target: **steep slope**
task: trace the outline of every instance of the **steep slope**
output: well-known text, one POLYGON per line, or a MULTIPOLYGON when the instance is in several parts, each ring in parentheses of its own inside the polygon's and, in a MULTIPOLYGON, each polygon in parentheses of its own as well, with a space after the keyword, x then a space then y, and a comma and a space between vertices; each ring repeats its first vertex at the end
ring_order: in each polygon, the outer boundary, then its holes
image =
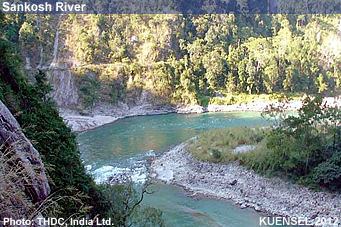
POLYGON ((134 107, 143 90, 150 94, 148 100, 152 105, 169 104, 195 104, 204 105, 208 102, 215 102, 228 94, 256 94, 284 92, 331 93, 339 90, 341 86, 340 66, 341 61, 340 16, 335 15, 223 15, 74 15, 52 16, 27 15, 20 29, 20 42, 24 58, 31 68, 41 68, 50 71, 50 77, 56 90, 54 96, 58 104, 68 108, 93 110, 95 105, 100 103, 113 104, 123 103, 134 107), (61 73, 60 69, 65 69, 65 75, 61 73), (68 99, 62 98, 62 92, 68 99), (71 71, 72 80, 68 77, 71 71))
MULTIPOLYGON (((26 67, 26 72, 20 53, 21 47, 18 43, 21 28, 25 27, 24 20, 25 15, 0 15, 0 99, 13 114, 12 116, 2 103, 0 107, 0 141, 1 145, 0 166, 0 220, 7 216, 18 218, 22 217, 33 219, 35 214, 39 214, 40 208, 44 208, 44 216, 49 217, 57 217, 66 220, 73 218, 111 218, 115 226, 126 226, 142 214, 152 221, 156 218, 162 225, 161 213, 152 208, 142 207, 137 203, 139 196, 138 192, 131 188, 129 189, 124 186, 100 186, 95 184, 91 176, 87 174, 80 158, 80 153, 77 146, 76 135, 66 126, 50 96, 51 89, 45 71, 46 67, 41 62, 46 63, 47 56, 41 60, 45 52, 41 51, 40 59, 36 62, 30 57, 30 67, 26 67), (46 177, 48 180, 52 195, 47 199, 47 203, 38 209, 34 205, 39 205, 49 192, 46 177), (40 153, 44 166, 40 161, 37 149, 40 153), (19 124, 22 130, 23 134, 19 131, 19 124), (122 203, 117 203, 117 197, 122 203), (25 137, 25 136, 33 143, 31 144, 25 137)), ((52 63, 50 69, 61 70, 66 69, 52 63)), ((37 45, 39 50, 45 49, 46 46, 37 45)), ((34 46, 33 40, 30 45, 34 46)))
POLYGON ((50 188, 43 164, 39 154, 22 132, 18 123, 14 117, 4 104, 0 100, 0 170, 1 174, 0 181, 0 217, 2 218, 6 217, 18 220, 23 218, 31 220, 40 215, 39 205, 43 203, 50 193, 50 188))
POLYGON ((67 68, 50 68, 46 73, 48 78, 50 82, 53 87, 53 90, 50 95, 55 101, 58 107, 68 107, 77 106, 79 102, 79 99, 77 90, 78 90, 74 82, 71 69, 67 68))
MULTIPOLYGON (((195 105, 206 106, 210 104, 227 105, 245 103, 250 95, 269 95, 281 93, 299 95, 303 93, 314 94, 321 93, 326 96, 339 94, 341 87, 341 50, 340 15, 243 15, 223 14, 221 15, 57 15, 26 15, 19 30, 19 39, 22 55, 26 62, 26 69, 33 72, 39 68, 47 72, 54 90, 51 95, 64 115, 70 121, 83 114, 91 118, 98 114, 116 118, 123 116, 114 112, 133 112, 137 109, 146 114, 149 109, 160 109, 183 105, 195 105)), ((97 122, 98 118, 89 121, 97 122)))

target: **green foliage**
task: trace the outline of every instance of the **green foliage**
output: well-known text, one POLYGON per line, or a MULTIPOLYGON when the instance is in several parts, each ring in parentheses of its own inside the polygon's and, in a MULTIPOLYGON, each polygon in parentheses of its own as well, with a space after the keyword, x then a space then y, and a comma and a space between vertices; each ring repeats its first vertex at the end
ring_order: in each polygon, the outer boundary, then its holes
MULTIPOLYGON (((237 103, 229 97, 244 94, 303 93, 313 94, 321 92, 325 95, 338 93, 341 87, 341 62, 339 57, 340 43, 338 32, 339 19, 337 15, 165 15, 93 15, 66 15, 62 16, 42 15, 9 16, 5 16, 7 23, 3 23, 6 28, 2 35, 10 39, 19 41, 22 47, 22 54, 30 59, 32 67, 41 62, 46 65, 50 64, 55 38, 58 27, 60 43, 58 50, 59 60, 67 62, 71 55, 76 68, 87 69, 98 68, 82 74, 85 78, 84 84, 79 82, 80 98, 86 106, 91 106, 94 102, 103 101, 115 102, 133 99, 143 90, 147 90, 154 96, 153 100, 171 103, 198 104, 207 105, 207 99, 212 103, 237 103), (93 71, 102 89, 97 89, 88 83, 88 77, 93 71), (224 94, 222 99, 217 92, 224 94)), ((238 4, 243 10, 246 4, 242 1, 238 4)))
MULTIPOLYGON (((83 166, 80 161, 79 153, 77 147, 75 136, 65 124, 59 114, 59 113, 47 96, 48 92, 52 89, 46 83, 46 79, 44 73, 39 71, 36 76, 36 83, 33 85, 27 83, 17 71, 11 69, 8 65, 4 65, 1 73, 10 73, 1 77, 1 88, 7 90, 3 95, 2 100, 11 110, 14 113, 24 132, 30 140, 34 142, 36 148, 39 150, 51 181, 50 181, 52 193, 57 193, 59 197, 70 196, 70 198, 75 194, 81 193, 84 194, 83 199, 79 201, 71 199, 60 201, 61 213, 62 217, 69 217, 70 215, 78 213, 82 209, 79 207, 87 207, 93 205, 88 198, 90 189, 94 187, 92 179, 86 174, 83 166), (6 83, 6 77, 12 78, 12 84, 6 83), (65 188, 73 188, 72 192, 65 188), (21 78, 21 80, 16 80, 16 78, 21 78)), ((7 59, 2 58, 5 62, 7 59)), ((20 64, 16 67, 20 68, 20 64)))
POLYGON ((278 117, 280 122, 274 125, 272 129, 266 130, 241 128, 235 129, 218 129, 200 134, 197 140, 190 141, 188 149, 196 158, 207 161, 216 162, 238 161, 241 164, 254 170, 259 173, 272 176, 278 176, 315 187, 320 186, 326 187, 333 190, 340 190, 341 186, 340 182, 341 178, 341 129, 339 125, 341 124, 341 111, 336 108, 327 107, 323 104, 321 96, 313 99, 308 97, 303 101, 303 107, 295 114, 284 117, 282 109, 273 109, 267 113, 272 117, 278 117), (235 148, 240 145, 253 145, 254 149, 244 152, 235 152, 235 148))
POLYGON ((322 102, 322 98, 318 97, 314 99, 308 97, 304 101, 303 106, 298 112, 298 116, 290 116, 283 120, 279 126, 273 130, 268 139, 268 148, 273 151, 272 155, 275 160, 274 169, 284 172, 288 177, 305 182, 315 182, 324 184, 333 188, 340 177, 339 162, 335 161, 339 155, 338 149, 340 148, 340 129, 338 126, 340 123, 340 110, 333 108, 327 108, 322 102))
POLYGON ((189 152, 190 152, 197 158, 201 160, 215 162, 223 162, 239 160, 240 161, 244 161, 238 153, 233 150, 239 146, 246 145, 254 146, 252 153, 255 151, 259 151, 264 150, 265 146, 265 142, 266 130, 257 129, 241 128, 227 128, 225 129, 220 129, 212 130, 200 134, 197 140, 192 141, 188 147, 189 152))
POLYGON ((245 104, 254 103, 275 102, 280 102, 285 101, 281 98, 284 96, 292 100, 299 100, 303 95, 299 93, 283 94, 285 93, 267 94, 253 94, 251 95, 242 93, 240 94, 235 94, 222 91, 219 93, 223 96, 219 97, 214 97, 209 100, 209 104, 216 105, 227 105, 238 104, 238 105, 245 104))
POLYGON ((245 152, 238 155, 237 158, 238 162, 248 168, 252 169, 258 173, 269 176, 273 176, 277 175, 281 176, 281 173, 277 170, 275 168, 275 164, 277 160, 273 155, 273 153, 271 150, 267 149, 265 145, 259 149, 254 150, 249 152, 245 152))
POLYGON ((140 204, 143 199, 144 193, 150 193, 147 186, 145 186, 141 189, 141 193, 134 184, 116 185, 105 184, 98 186, 101 192, 103 197, 103 201, 105 201, 105 206, 108 207, 103 217, 113 217, 114 226, 158 226, 163 227, 164 225, 162 218, 162 212, 156 209, 151 207, 147 207, 140 204))
POLYGON ((320 124, 324 123, 323 120, 323 113, 322 98, 317 98, 311 101, 308 97, 304 102, 303 106, 299 111, 297 116, 289 116, 288 118, 284 119, 280 126, 273 130, 273 132, 269 138, 268 147, 273 150, 278 162, 276 169, 278 169, 296 176, 306 176, 314 166, 315 162, 319 161, 323 147, 326 142, 325 139, 325 135, 319 132, 320 124))
POLYGON ((22 69, 22 63, 16 53, 18 53, 17 46, 10 41, 0 39, 0 96, 1 100, 9 108, 20 124, 24 133, 33 144, 40 154, 49 177, 49 182, 51 189, 51 198, 48 198, 50 203, 46 217, 51 216, 56 216, 65 218, 74 217, 81 217, 88 216, 92 218, 97 216, 104 217, 110 217, 120 221, 116 222, 116 226, 126 226, 126 223, 120 222, 121 218, 129 217, 132 220, 140 220, 142 215, 148 215, 146 218, 146 225, 163 226, 160 211, 152 208, 143 208, 139 206, 131 206, 137 199, 136 192, 128 188, 117 186, 116 194, 109 194, 100 186, 95 185, 94 181, 85 171, 83 164, 81 163, 80 156, 76 141, 76 137, 66 125, 61 118, 55 105, 49 97, 49 93, 51 90, 44 72, 39 69, 35 76, 35 83, 29 83, 22 69), (107 200, 122 198, 122 203, 116 203, 116 200, 107 200), (130 202, 129 207, 126 207, 125 201, 130 202))
MULTIPOLYGON (((17 161, 18 157, 14 154, 13 156, 12 147, 6 147, 4 143, 1 143, 0 148, 0 189, 0 206, 1 216, 8 214, 11 214, 13 217, 18 219, 24 217, 29 218, 32 213, 34 206, 28 197, 25 193, 25 187, 22 179, 26 179, 30 177, 30 175, 22 164, 17 161)), ((23 142, 18 141, 18 145, 23 142)))
POLYGON ((340 189, 341 187, 341 152, 339 151, 338 151, 334 153, 332 157, 321 163, 313 170, 312 175, 312 180, 315 182, 324 186, 328 186, 332 189, 340 189))
POLYGON ((83 102, 84 106, 92 106, 97 100, 98 102, 98 95, 100 88, 100 84, 96 77, 95 76, 87 75, 85 76, 80 76, 76 77, 76 83, 78 84, 79 90, 79 95, 81 99, 83 102))
POLYGON ((210 97, 200 94, 198 96, 197 94, 198 104, 204 107, 207 107, 210 101, 210 97))
POLYGON ((215 149, 213 150, 212 151, 212 155, 215 160, 219 161, 220 160, 222 156, 221 152, 215 149))

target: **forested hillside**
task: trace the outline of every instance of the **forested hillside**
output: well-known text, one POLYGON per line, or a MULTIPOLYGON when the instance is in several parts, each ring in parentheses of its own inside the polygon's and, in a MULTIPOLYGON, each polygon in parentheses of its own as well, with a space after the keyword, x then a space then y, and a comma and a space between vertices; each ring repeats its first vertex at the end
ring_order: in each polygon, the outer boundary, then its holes
MULTIPOLYGON (((51 88, 45 79, 49 79, 54 89, 52 95, 60 107, 75 108, 80 111, 100 103, 114 105, 120 102, 133 106, 142 94, 148 93, 149 101, 155 105, 184 104, 195 104, 206 105, 211 103, 226 104, 235 103, 238 96, 285 93, 292 95, 302 93, 330 95, 339 94, 341 86, 341 21, 339 15, 22 15, 0 15, 0 99, 13 113, 25 134, 39 152, 46 167, 52 194, 52 204, 47 216, 57 214, 67 218, 74 214, 107 217, 112 217, 116 226, 126 226, 137 222, 148 215, 147 225, 163 226, 160 210, 139 205, 146 190, 138 194, 131 185, 99 186, 87 175, 81 162, 75 136, 65 124, 50 96, 51 88)), ((289 174, 298 172, 301 179, 308 179, 309 174, 316 173, 316 182, 321 183, 325 178, 327 186, 339 187, 339 176, 327 171, 330 166, 339 171, 338 153, 331 154, 329 141, 333 141, 333 151, 339 148, 335 138, 339 133, 336 126, 331 129, 333 137, 314 136, 316 128, 310 128, 310 118, 302 123, 311 131, 304 131, 292 139, 290 129, 273 136, 289 136, 283 143, 273 145, 281 156, 295 158, 280 170, 289 174), (292 143, 309 145, 314 141, 323 145, 323 149, 309 149, 301 155, 308 161, 296 160, 296 146, 282 155, 282 148, 292 143), (318 161, 311 163, 309 158, 317 154, 318 161), (291 166, 297 164, 304 166, 297 170, 291 166)), ((326 122, 330 121, 330 115, 324 114, 326 122)), ((216 159, 222 158, 221 154, 216 152, 216 159)), ((287 126, 298 127, 289 121, 287 126)))
MULTIPOLYGON (((340 54, 341 50, 340 17, 335 15, 165 15, 26 15, 21 17, 18 26, 18 37, 27 68, 46 67, 55 67, 65 69, 71 69, 81 103, 85 107, 101 101, 112 103, 120 102, 133 103, 143 90, 149 91, 154 103, 162 104, 167 103, 201 104, 214 103, 227 104, 235 102, 230 94, 255 94, 284 92, 289 93, 324 93, 330 95, 338 91, 341 85, 341 61, 340 54)), ((13 16, 3 16, 8 20, 13 16)))
POLYGON ((96 185, 91 175, 87 174, 81 161, 76 139, 76 135, 72 133, 70 128, 66 126, 49 94, 51 90, 44 71, 40 70, 31 75, 26 74, 20 53, 21 48, 18 35, 22 24, 22 16, 5 17, 0 15, 0 82, 0 104, 4 103, 11 113, 6 109, 1 109, 1 126, 0 149, 0 164, 1 168, 0 189, 0 222, 6 217, 29 220, 34 219, 41 213, 47 218, 57 216, 66 220, 70 218, 111 218, 113 226, 126 226, 135 224, 158 226, 163 226, 163 222, 160 218, 161 212, 153 208, 139 205, 146 190, 139 192, 130 185, 96 185), (19 122, 10 124, 6 121, 14 117, 19 122), (141 223, 141 217, 147 217, 145 221, 141 223), (40 157, 45 165, 41 164, 40 157))

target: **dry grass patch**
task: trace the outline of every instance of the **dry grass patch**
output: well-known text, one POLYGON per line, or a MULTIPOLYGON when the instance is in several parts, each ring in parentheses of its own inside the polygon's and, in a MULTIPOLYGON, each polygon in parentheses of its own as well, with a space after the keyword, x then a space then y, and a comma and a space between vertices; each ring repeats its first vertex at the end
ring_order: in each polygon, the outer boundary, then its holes
POLYGON ((261 129, 257 128, 253 129, 247 128, 227 128, 223 129, 217 129, 208 131, 203 133, 199 135, 197 140, 191 140, 187 148, 197 159, 205 161, 214 162, 222 162, 235 161, 237 160, 242 161, 241 158, 250 155, 253 153, 265 152, 266 148, 266 140, 268 129, 261 129), (241 152, 237 152, 241 146, 249 149, 245 149, 241 152))

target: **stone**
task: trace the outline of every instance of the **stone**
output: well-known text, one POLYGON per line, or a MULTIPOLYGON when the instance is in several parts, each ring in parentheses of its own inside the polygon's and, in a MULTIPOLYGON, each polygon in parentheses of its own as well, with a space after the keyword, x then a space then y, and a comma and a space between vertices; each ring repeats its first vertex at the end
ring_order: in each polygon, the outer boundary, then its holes
POLYGON ((242 208, 240 209, 246 209, 248 206, 244 203, 243 204, 242 203, 240 207, 242 208))
POLYGON ((314 191, 302 186, 286 182, 278 178, 268 178, 258 175, 253 171, 245 168, 235 163, 218 164, 212 163, 204 163, 197 160, 187 152, 186 147, 187 141, 156 158, 151 164, 151 171, 157 173, 155 178, 160 179, 163 171, 160 167, 160 163, 164 163, 164 166, 168 166, 174 173, 173 183, 191 191, 199 193, 206 196, 224 199, 230 199, 235 203, 244 208, 249 206, 260 212, 264 212, 270 215, 292 217, 297 216, 308 217, 309 221, 316 212, 319 216, 330 217, 339 216, 339 207, 341 207, 341 195, 336 193, 320 192, 314 191), (224 176, 220 175, 221 170, 226 173, 224 176), (203 166, 199 172, 197 166, 203 166), (195 180, 193 176, 197 179, 203 178, 206 180, 195 180), (230 185, 236 180, 235 186, 230 185), (191 179, 191 184, 187 184, 189 179, 191 179))
POLYGON ((234 181, 229 184, 232 186, 234 186, 238 181, 235 179, 234 181))
POLYGON ((21 167, 25 173, 26 177, 19 180, 18 190, 24 187, 26 196, 35 204, 41 204, 48 196, 50 192, 50 188, 45 170, 44 165, 37 150, 33 146, 31 143, 25 136, 21 130, 20 126, 12 114, 4 104, 0 100, 0 146, 4 146, 5 149, 2 149, 0 152, 4 152, 5 150, 10 151, 7 155, 8 158, 10 158, 13 165, 17 165, 21 167))

